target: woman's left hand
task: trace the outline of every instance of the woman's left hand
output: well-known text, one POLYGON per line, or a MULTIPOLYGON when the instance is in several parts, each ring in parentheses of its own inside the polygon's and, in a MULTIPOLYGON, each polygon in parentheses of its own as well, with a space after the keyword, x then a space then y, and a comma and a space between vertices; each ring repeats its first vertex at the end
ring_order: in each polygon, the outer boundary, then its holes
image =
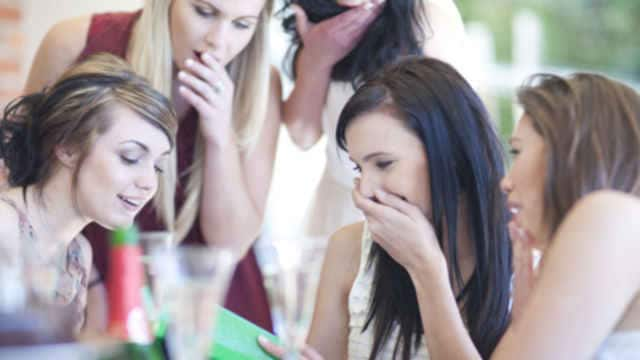
POLYGON ((207 53, 203 53, 201 57, 202 62, 192 59, 188 59, 185 64, 188 70, 179 72, 178 79, 183 83, 179 88, 181 95, 198 111, 200 131, 206 142, 222 146, 226 145, 233 136, 232 116, 234 89, 234 84, 224 66, 207 53))
POLYGON ((421 273, 426 270, 430 274, 441 274, 446 271, 446 262, 433 227, 427 218, 417 206, 395 195, 379 189, 374 192, 379 203, 362 195, 359 190, 359 185, 357 181, 353 193, 353 198, 356 206, 364 212, 372 238, 378 244, 397 262, 410 272, 415 271, 421 273))
POLYGON ((514 274, 513 287, 513 294, 512 317, 515 322, 521 315, 535 284, 537 276, 537 269, 534 262, 534 240, 530 233, 518 225, 515 221, 511 221, 508 225, 509 232, 511 240, 513 255, 513 270, 514 274))

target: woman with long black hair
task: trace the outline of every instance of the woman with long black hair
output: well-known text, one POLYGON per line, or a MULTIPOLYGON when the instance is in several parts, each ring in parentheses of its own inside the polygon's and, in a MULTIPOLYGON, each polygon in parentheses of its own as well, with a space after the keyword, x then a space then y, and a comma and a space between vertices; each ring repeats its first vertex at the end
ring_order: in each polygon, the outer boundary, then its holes
MULTIPOLYGON (((308 341, 326 359, 406 359, 447 358, 451 346, 441 341, 444 337, 426 329, 441 329, 452 343, 470 337, 482 357, 489 357, 509 323, 511 257, 505 200, 498 184, 505 173, 501 143, 479 97, 459 73, 446 63, 433 59, 413 57, 391 66, 363 85, 347 103, 339 118, 336 135, 338 144, 347 151, 359 174, 353 192, 353 202, 364 214, 366 221, 347 226, 335 233, 330 241, 322 271, 315 311, 308 341), (446 322, 450 311, 463 319, 464 326, 446 322), (439 304, 454 304, 445 309, 439 304)), ((305 350, 309 358, 321 357, 309 348, 305 350)), ((263 343, 266 348, 279 353, 271 344, 263 343)))

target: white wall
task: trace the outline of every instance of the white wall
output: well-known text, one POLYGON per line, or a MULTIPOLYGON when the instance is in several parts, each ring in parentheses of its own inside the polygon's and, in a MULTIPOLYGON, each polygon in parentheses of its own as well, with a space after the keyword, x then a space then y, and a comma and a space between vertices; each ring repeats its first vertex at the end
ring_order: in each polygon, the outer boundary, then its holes
POLYGON ((143 0, 22 0, 23 4, 25 44, 24 56, 24 60, 22 64, 22 82, 26 81, 26 77, 36 51, 39 45, 41 40, 52 25, 64 19, 77 16, 98 12, 111 11, 132 10, 142 7, 143 0))

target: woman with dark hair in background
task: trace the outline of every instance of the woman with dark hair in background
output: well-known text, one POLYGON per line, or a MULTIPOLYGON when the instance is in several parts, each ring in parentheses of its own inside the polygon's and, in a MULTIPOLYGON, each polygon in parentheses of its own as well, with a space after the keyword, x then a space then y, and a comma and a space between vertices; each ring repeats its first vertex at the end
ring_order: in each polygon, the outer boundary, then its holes
POLYGON ((3 266, 25 266, 28 275, 23 284, 36 295, 32 299, 66 309, 71 314, 74 330, 101 330, 106 324, 106 309, 100 307, 102 294, 87 294, 88 283, 99 278, 95 271, 91 271, 92 255, 91 247, 81 232, 86 225, 95 222, 108 229, 130 226, 135 216, 155 194, 160 174, 166 168, 169 154, 173 146, 178 123, 169 100, 131 70, 127 63, 114 56, 104 54, 94 56, 70 69, 46 90, 21 97, 8 105, 0 124, 0 156, 8 170, 9 189, 0 193, 0 262, 3 266))
POLYGON ((287 0, 284 7, 294 9, 296 17, 290 16, 283 21, 284 29, 293 36, 290 51, 290 71, 295 81, 294 88, 283 106, 283 119, 295 144, 302 149, 307 149, 319 141, 323 134, 327 134, 326 167, 309 210, 304 231, 309 235, 327 238, 338 228, 362 220, 362 215, 354 206, 351 200, 351 192, 355 175, 345 153, 339 150, 334 137, 338 117, 344 105, 357 87, 383 67, 407 55, 425 55, 443 60, 452 64, 460 64, 463 60, 464 27, 456 6, 451 0, 354 1, 344 0, 287 0))
MULTIPOLYGON (((322 273, 308 343, 326 359, 428 359, 448 359, 448 346, 459 338, 470 338, 483 356, 489 357, 509 322, 511 255, 507 227, 507 213, 503 194, 499 191, 499 181, 504 175, 502 145, 479 97, 455 69, 440 60, 414 57, 389 67, 359 88, 343 109, 337 127, 336 140, 348 153, 360 174, 353 191, 353 202, 363 211, 366 221, 341 228, 330 240, 322 273), (452 313, 464 320, 464 325, 457 327, 446 319, 452 313), (451 305, 443 309, 442 302, 451 305)), ((262 341, 263 346, 278 355, 281 349, 262 341)), ((310 349, 305 349, 308 358, 320 358, 310 349)))

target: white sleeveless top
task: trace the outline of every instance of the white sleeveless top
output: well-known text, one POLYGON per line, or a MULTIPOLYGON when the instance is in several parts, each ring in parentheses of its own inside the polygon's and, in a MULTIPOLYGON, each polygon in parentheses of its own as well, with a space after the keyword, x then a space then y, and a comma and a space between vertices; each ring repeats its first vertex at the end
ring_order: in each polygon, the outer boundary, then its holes
POLYGON ((640 331, 628 331, 624 332, 614 332, 604 341, 594 359, 595 360, 635 360, 640 359, 640 331))
MULTIPOLYGON (((373 268, 368 268, 367 265, 372 242, 370 234, 365 223, 361 243, 361 252, 359 270, 349 294, 348 300, 349 322, 348 355, 349 360, 368 359, 373 345, 374 328, 370 325, 363 333, 363 329, 367 318, 369 307, 373 276, 373 268)), ((397 326, 392 330, 392 334, 377 358, 384 359, 392 359, 393 349, 397 340, 399 328, 397 326)), ((430 359, 423 339, 417 353, 412 355, 411 359, 430 359)))

